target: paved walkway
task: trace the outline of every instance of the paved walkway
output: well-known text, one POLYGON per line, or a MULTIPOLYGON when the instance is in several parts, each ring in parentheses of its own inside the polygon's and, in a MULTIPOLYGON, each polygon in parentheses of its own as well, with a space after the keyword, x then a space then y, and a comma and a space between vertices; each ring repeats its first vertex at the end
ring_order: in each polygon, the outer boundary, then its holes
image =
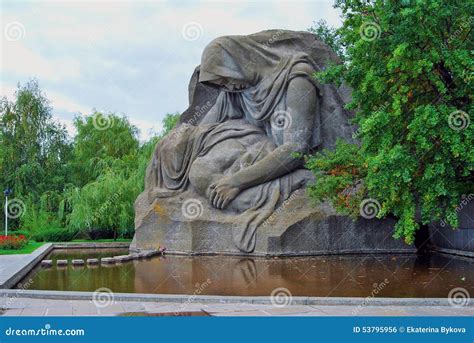
POLYGON ((52 243, 46 243, 29 254, 0 255, 0 288, 11 288, 17 283, 45 256, 52 250, 52 243))
POLYGON ((342 305, 302 305, 279 307, 271 305, 249 304, 214 304, 159 302, 117 301, 110 299, 102 299, 102 303, 97 304, 90 300, 60 300, 21 298, 0 298, 0 316, 107 316, 130 315, 200 315, 223 316, 355 316, 474 316, 474 306, 457 308, 448 306, 365 306, 361 307, 342 305))

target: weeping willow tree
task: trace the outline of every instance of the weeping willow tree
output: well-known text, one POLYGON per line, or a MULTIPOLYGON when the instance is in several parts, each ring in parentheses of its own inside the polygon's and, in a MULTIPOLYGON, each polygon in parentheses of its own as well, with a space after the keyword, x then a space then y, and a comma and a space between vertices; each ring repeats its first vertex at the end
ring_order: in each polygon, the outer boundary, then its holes
POLYGON ((14 197, 22 201, 22 215, 12 221, 10 227, 39 241, 65 241, 77 238, 94 238, 131 237, 133 230, 134 213, 133 206, 135 199, 144 190, 144 176, 147 164, 158 140, 175 126, 180 114, 168 114, 163 121, 163 133, 141 144, 138 138, 138 129, 125 117, 111 113, 107 114, 96 111, 88 116, 78 116, 73 120, 77 133, 71 141, 64 127, 53 119, 51 106, 46 96, 40 89, 37 81, 33 80, 24 85, 19 85, 14 101, 0 98, 0 187, 14 189, 14 197))
MULTIPOLYGON (((121 237, 128 238, 133 235, 134 221, 134 212, 133 205, 136 198, 144 189, 145 170, 155 146, 160 136, 153 137, 142 145, 138 142, 137 129, 124 117, 119 117, 113 114, 104 115, 100 113, 94 113, 95 118, 76 118, 75 122, 78 133, 75 140, 75 160, 72 162, 77 173, 76 179, 82 186, 73 186, 68 189, 63 200, 61 217, 67 224, 68 229, 91 238, 121 237), (110 123, 111 127, 104 129, 97 128, 98 116, 103 123, 110 123), (107 132, 112 126, 114 130, 107 132)), ((179 116, 168 114, 164 121, 164 131, 163 135, 173 128, 179 116)))

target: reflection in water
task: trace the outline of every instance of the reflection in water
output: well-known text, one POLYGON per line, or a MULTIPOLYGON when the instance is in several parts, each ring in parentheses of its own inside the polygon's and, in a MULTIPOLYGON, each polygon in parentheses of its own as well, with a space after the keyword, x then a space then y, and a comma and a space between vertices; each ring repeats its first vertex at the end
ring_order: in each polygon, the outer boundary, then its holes
MULTIPOLYGON (((158 257, 109 266, 49 268, 36 267, 23 281, 33 278, 31 289, 54 290, 93 291, 101 287, 107 287, 115 292, 177 294, 193 294, 207 279, 211 281, 199 290, 199 294, 218 295, 269 295, 276 287, 285 287, 295 296, 351 296, 366 297, 382 282, 386 283, 377 295, 383 297, 445 297, 453 287, 462 287, 474 295, 474 260, 434 254, 429 255, 357 255, 280 258, 249 258, 226 256, 176 256, 158 257)), ((57 250, 52 252, 50 258, 54 259, 65 258, 69 259, 119 255, 127 252, 123 250, 83 250, 57 250)))
POLYGON ((233 269, 234 275, 234 279, 238 280, 238 282, 242 282, 249 285, 257 281, 257 270, 255 261, 251 258, 241 258, 235 265, 233 269))

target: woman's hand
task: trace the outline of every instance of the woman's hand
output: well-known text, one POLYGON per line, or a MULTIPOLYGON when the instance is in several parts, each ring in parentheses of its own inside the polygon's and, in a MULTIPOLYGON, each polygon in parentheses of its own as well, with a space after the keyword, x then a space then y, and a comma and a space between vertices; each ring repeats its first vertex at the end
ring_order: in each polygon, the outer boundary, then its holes
POLYGON ((232 182, 232 178, 228 177, 224 177, 217 182, 211 185, 211 190, 210 201, 213 206, 218 209, 223 209, 240 193, 240 189, 237 185, 232 182))

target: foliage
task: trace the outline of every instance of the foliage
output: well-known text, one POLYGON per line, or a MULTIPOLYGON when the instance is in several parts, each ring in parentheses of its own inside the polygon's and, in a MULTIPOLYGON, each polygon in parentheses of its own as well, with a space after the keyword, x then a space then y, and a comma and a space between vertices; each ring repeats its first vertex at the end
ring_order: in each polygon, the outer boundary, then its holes
POLYGON ((162 136, 166 135, 166 134, 174 128, 178 123, 180 118, 180 114, 178 113, 170 114, 168 113, 163 120, 163 129, 162 136))
POLYGON ((103 171, 114 167, 114 163, 118 163, 137 152, 139 144, 138 137, 138 129, 130 123, 126 117, 120 117, 111 113, 105 114, 95 111, 91 116, 75 116, 74 123, 77 133, 74 139, 74 146, 73 155, 71 163, 74 175, 73 179, 74 183, 81 186, 101 175, 103 171))
POLYGON ((28 239, 23 235, 10 235, 6 236, 4 235, 0 235, 0 249, 7 250, 11 250, 11 249, 15 250, 20 249, 27 245, 28 243, 28 239))
MULTIPOLYGON (((114 134, 103 140, 115 140, 114 136, 119 136, 126 143, 122 144, 123 148, 115 150, 111 153, 95 153, 96 149, 83 149, 90 154, 81 153, 81 161, 89 166, 94 166, 94 169, 90 169, 89 182, 82 187, 72 187, 66 192, 63 204, 66 214, 68 208, 72 210, 65 216, 70 229, 85 232, 91 238, 104 238, 115 237, 128 238, 133 236, 134 220, 134 212, 133 205, 136 198, 144 190, 144 183, 145 171, 154 148, 159 138, 154 137, 140 147, 136 134, 136 129, 125 119, 111 114, 107 117, 114 123, 120 123, 121 130, 116 130, 114 134)), ((79 125, 74 148, 87 146, 91 142, 81 142, 82 137, 88 137, 101 134, 96 133, 92 134, 89 130, 97 130, 91 125, 83 126, 84 120, 75 120, 79 125), (88 135, 81 135, 79 130, 86 130, 88 135)), ((164 120, 164 135, 178 122, 179 116, 168 114, 164 120)))
POLYGON ((339 57, 341 61, 345 61, 346 57, 345 48, 341 40, 341 37, 337 29, 333 28, 329 26, 326 20, 323 19, 313 24, 315 25, 309 28, 308 27, 308 31, 317 35, 319 39, 328 45, 339 57))
POLYGON ((308 192, 311 198, 317 201, 321 201, 329 199, 337 211, 344 214, 355 216, 359 214, 358 206, 364 195, 361 191, 362 181, 366 175, 366 169, 362 163, 363 160, 361 156, 359 147, 353 144, 349 144, 339 140, 336 144, 336 150, 325 150, 307 158, 306 166, 316 175, 315 182, 308 187, 308 192))
MULTIPOLYGON (((364 178, 359 193, 377 200, 381 205, 379 219, 392 212, 398 218, 394 238, 404 237, 407 243, 412 243, 420 223, 425 224, 441 218, 454 227, 458 226, 456 210, 462 194, 473 192, 473 170, 474 162, 473 139, 473 125, 469 125, 472 108, 472 72, 474 68, 472 37, 472 24, 473 2, 457 0, 377 1, 339 0, 335 3, 342 11, 344 21, 343 26, 338 32, 347 54, 346 63, 317 74, 321 82, 339 82, 344 79, 353 89, 352 101, 348 108, 356 110, 356 121, 359 126, 358 135, 362 143, 357 161, 346 153, 349 148, 340 146, 335 152, 326 157, 316 156, 311 166, 329 164, 339 159, 339 169, 345 169, 355 163, 363 168, 358 173, 364 178)), ((348 178, 327 175, 319 184, 323 190, 317 192, 317 197, 334 198, 330 191, 337 189, 340 194, 348 185, 348 178)), ((353 178, 352 183, 360 180, 353 178)))
POLYGON ((39 196, 39 200, 35 200, 30 196, 25 197, 26 209, 21 217, 21 228, 29 232, 30 235, 50 228, 60 228, 64 225, 58 218, 57 212, 63 197, 61 193, 53 191, 47 191, 40 195, 39 196))
MULTIPOLYGON (((13 232, 21 232, 37 241, 68 241, 79 238, 91 238, 96 239, 116 237, 130 238, 133 234, 134 202, 137 196, 143 191, 145 170, 156 144, 160 138, 156 136, 141 144, 138 139, 138 129, 130 123, 126 117, 110 113, 105 114, 95 111, 89 116, 77 115, 73 121, 77 133, 71 141, 64 128, 53 120, 48 99, 41 91, 36 80, 32 80, 24 86, 19 85, 14 102, 1 98, 0 137, 0 186, 14 188, 14 196, 22 201, 26 208, 19 220, 8 221, 13 232)), ((163 122, 163 135, 170 131, 179 121, 179 114, 167 114, 163 122)))
MULTIPOLYGON (((39 201, 40 196, 46 192, 52 192, 61 193, 67 181, 68 171, 66 162, 69 158, 72 148, 64 126, 55 122, 52 118, 51 108, 47 99, 40 89, 36 80, 32 80, 23 86, 19 85, 13 102, 8 100, 4 97, 0 99, 0 185, 14 189, 14 197, 23 201, 27 208, 39 201)), ((17 220, 12 220, 12 225, 19 225, 17 220)))
POLYGON ((54 227, 50 228, 44 228, 40 230, 36 230, 29 235, 31 239, 37 242, 64 242, 71 241, 79 236, 77 231, 70 230, 66 228, 54 227))

